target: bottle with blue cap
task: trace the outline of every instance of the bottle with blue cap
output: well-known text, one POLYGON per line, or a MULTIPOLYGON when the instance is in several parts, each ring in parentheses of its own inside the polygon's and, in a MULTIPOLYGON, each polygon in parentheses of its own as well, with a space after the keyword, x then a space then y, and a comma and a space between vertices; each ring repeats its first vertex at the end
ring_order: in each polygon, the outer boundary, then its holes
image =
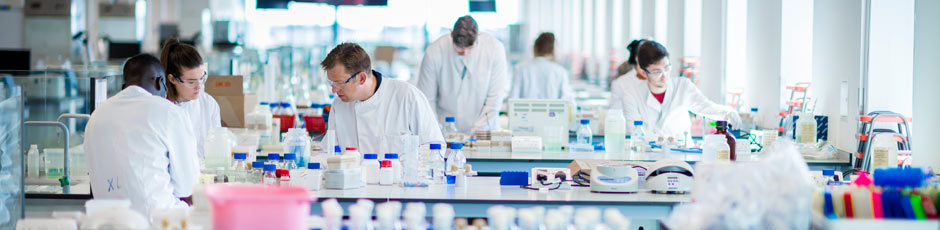
POLYGON ((252 166, 251 172, 250 173, 250 177, 248 180, 249 183, 259 184, 262 183, 265 162, 261 161, 254 161, 251 166, 252 166))
POLYGON ((267 160, 265 164, 272 164, 277 166, 282 165, 281 163, 280 154, 276 153, 269 153, 267 156, 267 160))
POLYGON ((635 120, 634 123, 634 127, 631 133, 630 139, 631 141, 631 150, 638 153, 647 152, 649 143, 647 137, 646 139, 646 134, 643 121, 641 120, 635 120))
POLYGON ((446 178, 445 173, 446 169, 446 162, 444 153, 442 150, 442 145, 435 143, 429 146, 430 151, 426 160, 427 162, 428 177, 430 178, 432 184, 446 184, 446 178))
POLYGON ((304 182, 302 183, 306 188, 307 190, 314 191, 320 190, 322 182, 322 177, 321 164, 317 162, 312 162, 307 164, 306 168, 301 175, 302 175, 301 180, 304 182))
POLYGON ((576 133, 577 137, 575 145, 572 149, 575 152, 593 152, 594 148, 593 149, 592 141, 593 133, 590 127, 590 119, 581 119, 579 124, 581 124, 576 133))
POLYGON ((230 170, 229 177, 230 181, 235 182, 247 182, 248 167, 247 160, 246 162, 247 157, 247 153, 234 153, 233 156, 234 160, 230 170))
POLYGON ((363 155, 364 159, 361 164, 362 172, 362 176, 367 184, 378 184, 379 180, 380 164, 378 159, 378 155, 373 153, 367 153, 363 155))
POLYGON ((446 117, 445 119, 445 123, 443 129, 443 134, 445 138, 445 141, 449 143, 456 142, 460 142, 458 135, 459 137, 459 132, 457 128, 456 121, 455 117, 446 117))
POLYGON ((281 163, 281 169, 285 169, 290 170, 297 169, 297 163, 296 165, 297 159, 297 155, 294 153, 285 153, 284 155, 284 159, 281 163))
POLYGON ((264 167, 264 172, 262 180, 262 183, 268 185, 275 185, 279 184, 279 181, 275 173, 275 172, 277 168, 275 164, 265 164, 264 167))
POLYGON ((464 169, 463 168, 466 163, 466 157, 462 153, 463 143, 458 142, 450 143, 450 149, 445 160, 446 164, 445 171, 452 171, 455 169, 459 171, 464 169))

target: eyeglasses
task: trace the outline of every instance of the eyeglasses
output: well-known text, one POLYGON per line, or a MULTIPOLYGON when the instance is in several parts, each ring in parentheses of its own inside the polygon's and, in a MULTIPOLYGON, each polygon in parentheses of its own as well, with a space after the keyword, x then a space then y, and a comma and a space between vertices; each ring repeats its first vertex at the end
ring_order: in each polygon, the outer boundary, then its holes
POLYGON ((473 45, 466 47, 459 47, 455 46, 455 51, 459 53, 465 53, 470 51, 473 47, 473 45))
POLYGON ((671 68, 671 64, 670 64, 666 66, 664 70, 656 70, 652 72, 645 69, 644 70, 649 78, 658 78, 664 75, 669 72, 671 68))
POLYGON ((200 79, 196 80, 187 80, 183 81, 182 79, 177 79, 180 80, 183 84, 185 86, 191 88, 195 88, 200 85, 204 85, 207 79, 207 73, 205 70, 204 73, 200 79))
POLYGON ((346 85, 360 73, 362 73, 363 72, 358 72, 356 73, 351 75, 348 79, 341 83, 336 82, 334 81, 330 81, 330 83, 331 87, 336 88, 339 90, 343 89, 346 85))

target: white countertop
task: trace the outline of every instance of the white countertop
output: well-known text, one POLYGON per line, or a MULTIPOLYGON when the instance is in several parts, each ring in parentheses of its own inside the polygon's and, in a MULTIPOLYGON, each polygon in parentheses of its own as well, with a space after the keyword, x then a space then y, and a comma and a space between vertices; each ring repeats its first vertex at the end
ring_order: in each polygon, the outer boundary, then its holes
MULTIPOLYGON (((696 162, 701 160, 701 153, 687 153, 673 152, 664 154, 660 152, 645 152, 639 153, 635 152, 613 153, 602 152, 582 153, 575 153, 567 151, 559 151, 557 152, 521 153, 501 152, 489 152, 485 153, 477 152, 465 152, 468 160, 472 162, 487 161, 571 161, 576 159, 587 160, 606 160, 629 161, 654 161, 662 159, 675 159, 696 162)), ((806 159, 807 163, 814 164, 846 164, 850 163, 848 153, 840 152, 837 158, 833 159, 806 159)), ((760 159, 761 154, 755 153, 750 154, 741 154, 737 157, 739 161, 756 161, 760 159)))
POLYGON ((588 187, 573 187, 569 190, 554 190, 543 192, 521 188, 517 186, 499 186, 499 177, 469 177, 467 187, 457 188, 453 186, 434 185, 424 188, 406 188, 395 185, 390 186, 368 185, 363 188, 347 190, 339 190, 323 189, 315 192, 316 196, 321 199, 335 198, 340 199, 357 199, 361 198, 432 202, 452 202, 495 203, 499 204, 512 203, 537 203, 541 204, 556 203, 570 204, 575 203, 633 204, 656 205, 672 205, 682 202, 690 202, 692 196, 688 194, 656 194, 641 189, 639 193, 627 194, 591 193, 588 187))

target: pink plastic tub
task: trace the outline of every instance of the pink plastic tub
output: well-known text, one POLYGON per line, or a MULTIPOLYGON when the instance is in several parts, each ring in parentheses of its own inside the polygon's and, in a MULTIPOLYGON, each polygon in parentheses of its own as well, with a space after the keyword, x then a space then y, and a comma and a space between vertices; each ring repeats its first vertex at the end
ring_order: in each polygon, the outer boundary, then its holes
POLYGON ((213 219, 213 228, 219 230, 246 230, 269 229, 298 230, 306 229, 307 221, 310 212, 311 204, 316 198, 301 187, 285 186, 281 187, 275 186, 241 185, 220 185, 207 186, 205 192, 212 205, 213 219))

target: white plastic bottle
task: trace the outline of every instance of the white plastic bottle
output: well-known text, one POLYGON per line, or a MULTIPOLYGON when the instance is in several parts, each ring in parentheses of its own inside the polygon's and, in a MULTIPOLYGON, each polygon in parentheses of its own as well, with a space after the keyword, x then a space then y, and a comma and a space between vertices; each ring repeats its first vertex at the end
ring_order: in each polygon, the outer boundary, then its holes
POLYGON ((284 142, 288 153, 292 153, 296 155, 295 163, 300 167, 304 166, 309 162, 310 158, 311 141, 305 129, 301 128, 293 128, 289 129, 287 137, 284 142))
POLYGON ((795 135, 797 143, 816 143, 817 135, 817 123, 814 116, 811 112, 803 112, 797 121, 796 135, 795 135))
POLYGON ((384 155, 384 159, 390 161, 391 163, 391 168, 393 172, 392 174, 393 178, 393 183, 397 184, 401 182, 402 179, 403 167, 402 163, 399 158, 399 155, 394 153, 387 153, 384 155))
POLYGON ((455 165, 458 170, 463 170, 463 167, 466 163, 466 158, 461 152, 463 145, 463 143, 456 142, 458 143, 452 143, 449 151, 445 160, 446 160, 445 171, 452 170, 455 165))
POLYGON ((611 153, 623 153, 625 146, 625 137, 626 121, 622 114, 623 113, 621 109, 612 109, 607 111, 607 116, 605 120, 605 134, 604 139, 606 152, 611 153))
POLYGON ((455 121, 455 117, 446 117, 445 119, 445 123, 443 128, 444 130, 443 135, 444 133, 445 141, 448 143, 456 142, 460 142, 459 137, 458 139, 459 134, 455 121))
POLYGON ((380 167, 380 163, 376 154, 368 153, 364 155, 364 159, 361 164, 362 174, 365 179, 365 183, 374 185, 379 183, 380 171, 379 173, 380 167))
POLYGON ((27 153, 27 161, 28 163, 27 168, 27 172, 28 177, 34 178, 38 178, 40 174, 38 173, 41 171, 40 167, 40 157, 38 147, 38 145, 32 144, 29 149, 27 153))
POLYGON ((873 170, 877 168, 896 168, 898 164, 897 160, 898 156, 898 144, 893 135, 887 134, 880 135, 876 135, 872 142, 871 153, 871 169, 873 170))
POLYGON ((349 156, 352 157, 357 160, 356 164, 360 164, 362 163, 361 159, 362 159, 364 155, 361 154, 356 147, 347 147, 343 153, 341 153, 345 156, 349 156))
POLYGON ((730 147, 727 143, 727 136, 722 135, 711 134, 713 135, 707 135, 704 139, 705 143, 703 147, 702 162, 729 161, 730 161, 730 147))
POLYGON ((317 191, 321 189, 322 183, 322 175, 321 164, 316 162, 308 163, 307 168, 303 173, 303 185, 310 191, 317 191))
POLYGON ((585 119, 581 119, 580 122, 581 126, 577 130, 576 135, 577 133, 576 146, 572 149, 576 152, 593 152, 593 148, 592 141, 593 133, 589 125, 591 120, 585 119))
POLYGON ((646 134, 643 121, 637 119, 634 123, 634 128, 631 133, 630 140, 631 138, 631 150, 638 153, 646 152, 648 149, 649 140, 646 138, 646 134))
POLYGON ((390 185, 394 184, 394 172, 393 168, 392 163, 390 160, 385 160, 381 161, 380 171, 378 176, 379 180, 379 185, 390 185))
POLYGON ((273 116, 266 102, 261 104, 256 106, 252 112, 248 114, 247 121, 248 125, 248 129, 255 133, 259 134, 259 144, 262 145, 269 144, 271 141, 271 131, 270 131, 272 123, 273 116))
POLYGON ((446 183, 446 177, 445 173, 446 169, 446 163, 445 156, 441 148, 441 144, 430 144, 429 148, 430 150, 428 157, 428 164, 427 162, 429 172, 428 172, 431 179, 431 183, 440 185, 446 183))

